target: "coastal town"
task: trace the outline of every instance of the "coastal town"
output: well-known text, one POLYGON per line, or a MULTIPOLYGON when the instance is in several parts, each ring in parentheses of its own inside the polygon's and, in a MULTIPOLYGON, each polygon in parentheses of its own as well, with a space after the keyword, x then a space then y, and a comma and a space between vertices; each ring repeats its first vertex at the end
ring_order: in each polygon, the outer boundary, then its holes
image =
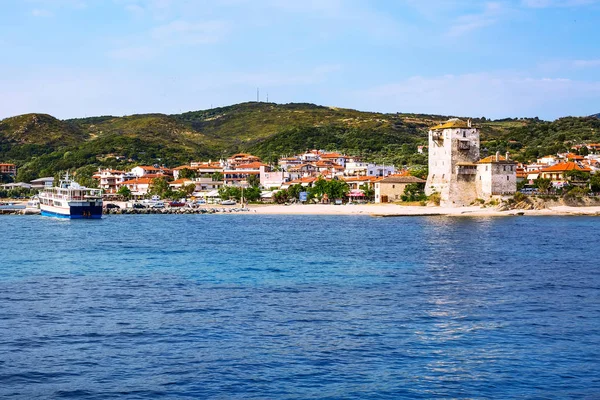
MULTIPOLYGON (((480 131, 471 122, 455 118, 430 128, 427 146, 420 146, 419 152, 428 151, 428 173, 418 169, 404 168, 364 161, 361 157, 336 152, 314 149, 298 154, 281 156, 276 164, 268 164, 252 154, 240 153, 218 160, 195 161, 170 168, 163 165, 138 165, 126 170, 100 168, 92 177, 92 186, 101 189, 105 202, 130 201, 129 205, 142 200, 150 201, 169 200, 165 205, 176 207, 195 204, 293 203, 341 204, 346 203, 432 203, 448 207, 462 207, 488 203, 495 204, 519 194, 561 193, 573 190, 580 194, 589 194, 599 189, 592 183, 600 170, 600 144, 586 143, 573 146, 572 152, 547 155, 527 163, 519 163, 511 159, 509 153, 488 155, 486 150, 480 148, 480 131)), ((43 177, 29 182, 12 182, 3 184, 1 188, 4 192, 23 193, 42 189, 56 184, 55 177, 43 177)), ((17 165, 2 162, 0 169, 4 181, 13 179, 17 174, 17 165)))

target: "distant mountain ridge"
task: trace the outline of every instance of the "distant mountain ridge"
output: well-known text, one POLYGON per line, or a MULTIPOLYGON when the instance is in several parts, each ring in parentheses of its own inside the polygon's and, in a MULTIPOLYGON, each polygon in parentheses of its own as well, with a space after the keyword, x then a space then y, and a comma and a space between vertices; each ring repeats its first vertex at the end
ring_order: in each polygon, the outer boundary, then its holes
MULTIPOLYGON (((47 114, 29 114, 3 119, 0 123, 0 162, 15 162, 19 167, 22 179, 50 175, 69 169, 87 168, 92 171, 100 166, 125 169, 135 164, 164 164, 168 166, 182 165, 193 160, 217 159, 239 151, 252 152, 268 162, 275 162, 279 156, 317 148, 362 155, 366 159, 399 165, 408 164, 427 164, 426 154, 417 154, 417 145, 427 145, 427 128, 452 117, 424 114, 378 113, 300 103, 284 104, 249 102, 229 106, 170 115, 162 114, 144 114, 119 117, 105 116, 59 120, 47 114)), ((553 122, 541 121, 537 118, 490 121, 484 118, 472 118, 473 122, 482 129, 482 146, 491 151, 510 152, 518 159, 526 159, 565 149, 571 141, 600 140, 600 119, 588 117, 582 118, 566 117, 553 122)))

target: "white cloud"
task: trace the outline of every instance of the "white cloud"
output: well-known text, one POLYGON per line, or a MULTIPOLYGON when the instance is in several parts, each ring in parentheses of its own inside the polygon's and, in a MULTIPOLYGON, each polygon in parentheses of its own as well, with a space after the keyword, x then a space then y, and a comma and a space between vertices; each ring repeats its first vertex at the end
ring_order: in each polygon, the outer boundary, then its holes
POLYGON ((596 68, 600 67, 600 59, 596 59, 592 60, 574 60, 572 63, 573 66, 577 68, 596 68))
POLYGON ((448 36, 453 37, 461 36, 471 32, 497 23, 500 19, 507 11, 503 4, 498 2, 487 2, 481 12, 474 14, 463 15, 455 19, 455 23, 450 28, 447 33, 448 36))

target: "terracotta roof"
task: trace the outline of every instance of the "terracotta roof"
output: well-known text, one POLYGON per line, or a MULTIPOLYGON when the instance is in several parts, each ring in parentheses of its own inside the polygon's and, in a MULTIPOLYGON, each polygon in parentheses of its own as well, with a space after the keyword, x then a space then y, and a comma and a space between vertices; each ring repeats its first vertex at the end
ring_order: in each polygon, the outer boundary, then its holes
POLYGON ((490 163, 501 163, 512 164, 516 164, 516 161, 510 160, 511 159, 508 160, 504 157, 500 155, 499 157, 498 155, 498 161, 496 161, 496 157, 497 156, 493 155, 484 158, 478 161, 479 164, 490 163))
POLYGON ((222 169, 222 166, 218 163, 212 163, 210 164, 201 164, 194 168, 198 169, 222 169))
POLYGON ((251 163, 239 165, 235 168, 238 169, 258 169, 262 166, 267 166, 267 165, 257 161, 251 163))
POLYGON ((15 165, 16 164, 4 163, 0 163, 0 166, 10 166, 14 167, 15 165))
POLYGON ((541 173, 542 172, 558 172, 571 171, 575 170, 585 172, 591 172, 591 169, 587 168, 583 168, 578 165, 577 163, 573 162, 568 162, 564 163, 561 163, 542 169, 541 173))
POLYGON ((342 177, 341 179, 347 182, 371 182, 377 180, 378 177, 372 176, 352 176, 348 177, 342 177))
POLYGON ((456 118, 452 119, 451 119, 444 123, 442 123, 430 128, 430 130, 452 129, 457 128, 464 128, 468 129, 473 127, 469 127, 467 122, 461 120, 456 118))
POLYGON ((346 158, 346 157, 338 153, 327 153, 329 154, 325 154, 321 155, 321 158, 346 158))
POLYGON ((122 182, 121 185, 140 184, 151 184, 153 179, 151 178, 147 178, 143 177, 145 178, 141 178, 129 180, 122 182))
POLYGON ((411 176, 389 176, 385 178, 384 178, 378 182, 385 183, 425 183, 426 181, 417 177, 411 176))
POLYGON ((566 155, 567 159, 572 160, 583 160, 584 158, 585 157, 572 153, 570 153, 566 155))
POLYGON ((178 179, 171 182, 169 182, 169 185, 175 186, 176 185, 182 185, 191 184, 195 183, 191 180, 187 178, 180 178, 182 179, 178 179))
POLYGON ((314 182, 319 178, 315 177, 303 177, 305 178, 301 178, 287 182, 287 184, 291 184, 310 183, 314 182))

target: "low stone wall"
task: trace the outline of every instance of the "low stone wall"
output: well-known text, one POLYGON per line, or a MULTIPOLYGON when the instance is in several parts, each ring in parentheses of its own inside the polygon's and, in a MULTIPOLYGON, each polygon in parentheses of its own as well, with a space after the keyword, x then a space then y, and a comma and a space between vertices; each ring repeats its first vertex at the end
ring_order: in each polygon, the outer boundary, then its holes
POLYGON ((183 207, 181 208, 166 208, 162 209, 154 208, 148 208, 142 209, 132 208, 114 209, 104 210, 104 214, 113 215, 135 215, 158 214, 179 214, 183 215, 194 214, 238 213, 246 213, 252 211, 247 208, 195 208, 183 207))

